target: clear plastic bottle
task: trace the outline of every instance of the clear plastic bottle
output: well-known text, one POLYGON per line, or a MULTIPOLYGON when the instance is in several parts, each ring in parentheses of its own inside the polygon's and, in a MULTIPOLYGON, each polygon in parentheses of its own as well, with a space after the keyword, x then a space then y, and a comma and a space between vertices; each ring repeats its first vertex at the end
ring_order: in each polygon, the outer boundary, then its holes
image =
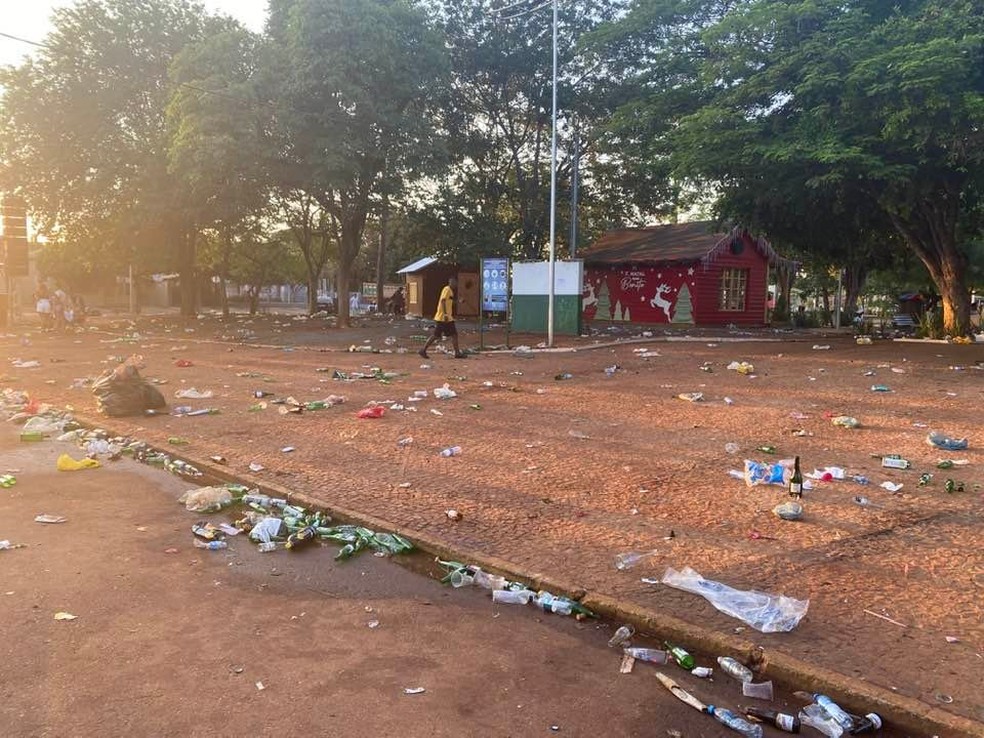
POLYGON ((196 548, 215 550, 227 549, 227 542, 219 540, 214 540, 206 542, 194 538, 193 543, 196 548))
POLYGON ((490 574, 478 568, 475 568, 474 579, 474 584, 480 587, 491 590, 506 589, 508 582, 504 577, 490 574))
POLYGON ((623 553, 616 555, 614 561, 616 569, 623 571, 634 567, 647 558, 654 555, 656 551, 651 551, 642 553, 634 552, 623 553))
POLYGON ((645 661, 656 664, 661 665, 666 663, 669 657, 668 653, 664 650, 638 647, 628 647, 623 649, 623 653, 636 659, 641 661, 645 661))
POLYGON ((821 694, 814 694, 813 697, 815 702, 827 712, 843 729, 848 730, 852 728, 854 723, 853 718, 829 697, 821 694))
POLYGON ((722 670, 727 674, 740 682, 751 682, 754 677, 753 672, 746 666, 732 657, 718 657, 717 660, 722 670))
POLYGON ((814 702, 800 710, 799 717, 801 724, 813 728, 828 738, 840 738, 844 733, 844 728, 834 720, 824 708, 814 702))
POLYGON ((494 603, 509 604, 516 604, 527 605, 533 597, 534 593, 528 590, 520 590, 516 591, 508 590, 494 590, 492 599, 494 603))
POLYGON ((440 456, 445 457, 450 457, 460 455, 462 450, 460 446, 453 446, 444 449, 440 451, 440 456))
POLYGON ((277 542, 273 541, 268 541, 264 542, 260 542, 258 547, 259 551, 264 553, 269 552, 275 551, 277 548, 277 542))
POLYGON ((746 738, 763 738, 763 730, 762 726, 753 724, 727 709, 719 708, 709 705, 707 708, 707 712, 712 715, 721 723, 727 727, 737 732, 746 738))
POLYGON ((619 627, 608 642, 608 646, 613 648, 622 646, 628 642, 635 633, 634 627, 630 625, 624 625, 619 627))

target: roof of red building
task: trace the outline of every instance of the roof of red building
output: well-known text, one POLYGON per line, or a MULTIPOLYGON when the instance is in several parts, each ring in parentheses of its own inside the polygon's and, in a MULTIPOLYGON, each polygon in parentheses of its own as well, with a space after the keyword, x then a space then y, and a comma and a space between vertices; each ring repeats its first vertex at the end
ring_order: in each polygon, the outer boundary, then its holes
POLYGON ((740 228, 734 228, 723 232, 708 221, 621 229, 607 232, 579 255, 586 263, 604 264, 627 263, 675 263, 710 260, 737 239, 743 237, 754 244, 755 248, 773 264, 783 261, 764 238, 754 238, 740 228))

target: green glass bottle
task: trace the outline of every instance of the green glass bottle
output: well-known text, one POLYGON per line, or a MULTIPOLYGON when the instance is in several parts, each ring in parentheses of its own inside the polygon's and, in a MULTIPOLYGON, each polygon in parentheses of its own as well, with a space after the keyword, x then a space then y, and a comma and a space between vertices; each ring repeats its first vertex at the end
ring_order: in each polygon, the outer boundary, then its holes
POLYGON ((20 441, 25 442, 39 442, 45 440, 45 433, 38 431, 29 431, 20 433, 20 441))
POLYGON ((681 647, 674 645, 667 641, 665 645, 671 656, 678 666, 689 671, 695 668, 695 659, 686 650, 681 647))

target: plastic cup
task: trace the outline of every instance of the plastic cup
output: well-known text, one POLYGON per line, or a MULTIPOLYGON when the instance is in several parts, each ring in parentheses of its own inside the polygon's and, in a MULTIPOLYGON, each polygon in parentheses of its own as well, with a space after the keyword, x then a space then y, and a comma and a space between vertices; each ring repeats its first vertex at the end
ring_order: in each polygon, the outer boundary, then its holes
POLYGON ((742 690, 743 696, 758 699, 769 701, 773 701, 773 685, 772 680, 760 683, 746 682, 742 682, 742 690))

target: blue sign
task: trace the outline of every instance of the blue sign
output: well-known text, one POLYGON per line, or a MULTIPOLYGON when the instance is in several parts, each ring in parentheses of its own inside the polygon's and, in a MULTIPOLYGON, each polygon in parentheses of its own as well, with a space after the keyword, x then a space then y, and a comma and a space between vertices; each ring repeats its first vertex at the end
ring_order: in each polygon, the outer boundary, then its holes
POLYGON ((505 258, 490 258, 481 260, 482 296, 482 310, 490 312, 508 312, 509 259, 505 258))

